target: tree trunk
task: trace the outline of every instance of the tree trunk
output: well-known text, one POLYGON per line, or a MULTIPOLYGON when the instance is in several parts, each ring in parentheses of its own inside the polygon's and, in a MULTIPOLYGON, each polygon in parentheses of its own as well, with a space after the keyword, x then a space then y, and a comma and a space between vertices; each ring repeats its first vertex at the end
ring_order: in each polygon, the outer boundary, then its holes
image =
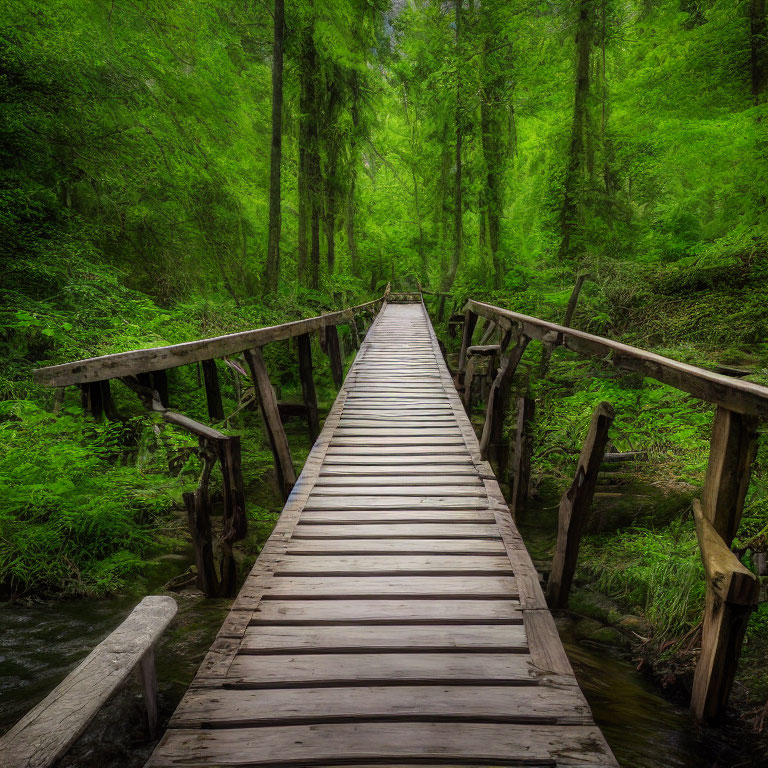
POLYGON ((577 53, 573 119, 569 154, 564 187, 564 194, 560 220, 561 240, 558 255, 559 260, 564 261, 573 253, 572 239, 578 223, 580 205, 579 196, 579 188, 585 168, 585 146, 584 135, 587 124, 588 99, 590 87, 590 54, 593 37, 592 0, 580 0, 578 21, 576 29, 576 49, 577 53))
POLYGON ((359 276, 358 254, 355 229, 355 217, 356 213, 355 200, 357 173, 357 159, 356 155, 357 141, 357 133, 359 129, 359 84, 358 75, 354 74, 352 78, 352 104, 351 109, 352 131, 350 139, 350 171, 349 186, 347 192, 347 200, 345 220, 347 243, 351 265, 351 271, 354 276, 359 276))
POLYGON ((281 201, 281 168, 282 142, 283 70, 284 4, 284 0, 275 0, 274 9, 274 30, 272 76, 272 125, 270 171, 269 203, 268 245, 264 281, 264 290, 267 295, 272 295, 277 291, 280 267, 281 201))
MULTIPOLYGON (((443 290, 450 290, 458 270, 461 257, 463 242, 462 156, 463 128, 462 123, 463 119, 461 97, 461 78, 457 71, 455 118, 455 130, 456 134, 455 151, 455 175, 454 244, 451 261, 450 271, 443 286, 443 290)), ((457 60, 461 39, 462 0, 454 0, 455 18, 455 40, 457 60)))

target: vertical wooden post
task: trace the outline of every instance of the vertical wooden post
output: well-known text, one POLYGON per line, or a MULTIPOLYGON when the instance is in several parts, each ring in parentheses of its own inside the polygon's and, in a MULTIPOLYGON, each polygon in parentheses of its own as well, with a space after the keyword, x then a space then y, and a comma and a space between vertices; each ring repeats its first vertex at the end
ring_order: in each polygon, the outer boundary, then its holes
POLYGON ((474 373, 478 362, 478 358, 468 353, 464 373, 461 396, 462 402, 467 413, 471 417, 472 399, 472 386, 474 378, 474 373))
POLYGON ((558 525, 558 538, 549 581, 547 587, 547 600, 551 608, 567 608, 568 597, 576 567, 581 535, 592 501, 600 464, 603 458, 608 437, 608 432, 615 416, 613 407, 608 402, 603 402, 596 408, 591 421, 589 431, 581 452, 575 477, 571 485, 562 498, 560 503, 558 525))
POLYGON ((734 678, 749 617, 759 598, 759 581, 737 558, 706 516, 701 504, 696 499, 693 504, 698 542, 707 580, 707 596, 702 631, 702 650, 695 670, 691 704, 692 713, 700 722, 717 721, 724 713, 734 678))
POLYGON ((108 420, 112 421, 118 419, 118 414, 112 397, 110 381, 109 379, 99 382, 99 386, 101 391, 101 399, 105 416, 108 420))
POLYGON ((528 397, 519 397, 517 401, 517 415, 514 454, 514 464, 510 510, 513 518, 523 512, 527 503, 530 474, 530 461, 532 450, 532 439, 531 430, 535 412, 535 400, 528 397))
POLYGON ((81 385, 82 397, 82 404, 84 409, 91 414, 96 421, 103 421, 104 415, 103 390, 101 386, 102 382, 91 382, 81 385))
POLYGON ((158 394, 161 403, 165 408, 169 408, 169 400, 168 377, 166 369, 165 370, 151 372, 151 386, 158 394))
POLYGON ((705 516, 729 546, 738 530, 749 485, 751 470, 757 448, 756 419, 717 406, 712 429, 709 462, 702 497, 702 505, 705 516))
POLYGON ((359 332, 357 326, 356 316, 353 314, 348 325, 351 332, 353 344, 355 349, 359 349, 360 345, 360 337, 359 332))
POLYGON ((225 416, 223 406, 218 376, 215 361, 211 359, 202 361, 202 365, 209 418, 213 421, 223 421, 225 416))
MULTIPOLYGON (((488 458, 490 446, 500 439, 507 406, 509 388, 515 372, 530 340, 527 336, 521 335, 510 352, 502 355, 498 371, 490 389, 487 403, 485 420, 480 443, 481 454, 484 459, 488 458)), ((502 343, 502 349, 506 345, 502 343)))
POLYGON ((458 360, 457 373, 457 384, 463 380, 467 358, 467 350, 472 343, 472 339, 475 327, 478 317, 475 313, 468 309, 465 312, 465 317, 463 329, 462 342, 458 360))
POLYGON ((244 538, 247 532, 247 519, 245 507, 245 499, 241 465, 241 448, 239 436, 229 436, 217 442, 217 451, 222 477, 223 499, 222 539, 221 543, 222 553, 220 567, 220 582, 219 595, 233 598, 236 594, 236 566, 232 553, 232 543, 244 538))
POLYGON ((137 674, 143 689, 150 737, 154 739, 157 735, 159 719, 158 714, 158 689, 154 653, 154 648, 150 647, 141 658, 136 668, 137 674))
POLYGON ((261 349, 257 347, 244 353, 260 395, 260 405, 275 460, 279 483, 286 499, 289 495, 296 481, 296 476, 291 457, 288 443, 279 412, 275 393, 270 381, 261 349))
POLYGON ((343 362, 339 343, 338 330, 335 325, 328 325, 325 329, 326 343, 327 351, 330 361, 331 369, 334 382, 337 389, 340 389, 343 383, 344 376, 343 371, 343 362))
POLYGON ((298 336, 299 371, 304 405, 306 406, 308 427, 311 440, 314 444, 319 434, 319 419, 316 393, 313 374, 311 343, 311 336, 307 333, 298 336))

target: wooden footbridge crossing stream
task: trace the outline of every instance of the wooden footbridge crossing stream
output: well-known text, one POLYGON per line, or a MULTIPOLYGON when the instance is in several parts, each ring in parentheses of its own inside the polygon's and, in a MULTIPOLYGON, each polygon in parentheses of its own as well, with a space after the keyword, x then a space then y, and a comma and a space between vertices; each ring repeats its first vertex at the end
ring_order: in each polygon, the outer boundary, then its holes
POLYGON ((488 464, 480 459, 479 447, 421 304, 387 304, 372 326, 275 529, 236 600, 212 650, 176 712, 148 766, 207 765, 557 765, 611 766, 616 765, 577 685, 542 594, 536 574, 488 464))
MULTIPOLYGON (((245 534, 245 521, 239 439, 168 410, 166 369, 201 362, 211 420, 224 419, 214 358, 245 374, 229 357, 244 354, 288 502, 198 672, 151 757, 146 768, 226 766, 542 766, 604 768, 617 764, 578 686, 547 606, 564 606, 614 411, 605 403, 595 411, 572 484, 561 500, 557 546, 546 598, 511 513, 526 490, 530 451, 526 446, 528 403, 518 399, 512 503, 507 505, 487 458, 498 441, 510 395, 509 382, 530 340, 596 357, 671 385, 716 406, 706 484, 693 512, 709 590, 691 709, 699 720, 717 719, 726 705, 748 618, 758 600, 759 581, 728 548, 738 528, 756 447, 758 421, 768 415, 768 389, 603 338, 470 300, 466 307, 457 373, 451 377, 420 294, 388 295, 381 300, 316 318, 168 347, 117 354, 37 370, 37 382, 60 387, 77 384, 94 416, 113 413, 109 381, 120 378, 168 422, 198 436, 206 469, 197 492, 184 494, 201 585, 208 595, 235 595, 233 543, 245 534), (315 442, 300 476, 296 479, 277 402, 260 347, 296 336, 305 412, 315 442), (311 333, 319 333, 340 392, 320 432, 312 374, 311 333), (485 426, 479 442, 467 415, 476 358, 492 355, 499 365, 489 367, 485 426), (207 482, 215 460, 222 470, 223 520, 220 567, 214 565, 207 482), (347 323, 357 339, 356 315, 369 312, 374 320, 344 381, 337 325, 347 323), (478 317, 488 324, 479 347, 471 346, 478 317), (491 328, 499 334, 498 345, 483 344, 491 328)), ((155 722, 152 646, 176 610, 172 600, 158 596, 112 635, 50 696, 0 740, 0 766, 48 766, 76 738, 99 705, 128 672, 125 649, 130 646, 130 665, 140 664, 150 706, 150 728, 155 722), (83 691, 98 684, 88 669, 110 669, 91 708, 82 708, 83 691), (3 762, 2 755, 33 755, 3 762)))

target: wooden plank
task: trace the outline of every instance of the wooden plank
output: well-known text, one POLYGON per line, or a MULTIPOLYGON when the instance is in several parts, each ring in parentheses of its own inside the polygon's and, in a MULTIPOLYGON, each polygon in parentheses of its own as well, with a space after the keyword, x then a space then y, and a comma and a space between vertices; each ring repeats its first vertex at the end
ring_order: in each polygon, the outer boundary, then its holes
POLYGON ((550 333, 560 334, 566 347, 580 354, 602 358, 610 357, 613 365, 640 373, 689 393, 702 400, 714 403, 734 412, 764 417, 768 415, 768 388, 757 384, 719 374, 681 362, 626 344, 517 313, 470 299, 466 311, 493 319, 504 318, 522 327, 523 333, 531 338, 540 340, 550 333))
POLYGON ((741 563, 709 520, 699 501, 695 500, 693 505, 697 536, 708 585, 702 632, 701 654, 695 670, 691 705, 692 714, 701 722, 715 722, 723 717, 733 683, 749 618, 759 599, 760 589, 759 579, 741 563))
POLYGON ((343 363, 339 341, 338 330, 335 325, 326 325, 325 330, 326 347, 330 362, 332 375, 334 383, 337 389, 341 388, 344 379, 343 368, 343 363))
POLYGON ((449 552, 465 554, 483 554, 487 553, 504 554, 505 550, 501 540, 459 539, 455 538, 433 539, 337 539, 326 537, 325 539, 317 540, 292 539, 287 546, 287 552, 291 554, 305 554, 322 553, 327 555, 338 554, 364 554, 369 555, 397 553, 402 554, 429 554, 439 552, 449 552))
POLYGON ((281 655, 239 655, 232 664, 227 680, 229 687, 279 687, 355 685, 388 685, 404 682, 431 684, 451 681, 458 683, 532 685, 535 681, 529 657, 524 653, 486 652, 458 652, 378 653, 332 653, 281 655))
POLYGON ((281 557, 274 567, 274 575, 279 576, 349 575, 356 578, 358 574, 385 575, 398 575, 402 573, 412 573, 417 575, 423 572, 451 574, 449 573, 468 572, 477 575, 513 574, 507 555, 468 555, 457 553, 442 553, 425 555, 392 554, 380 555, 369 554, 359 555, 310 555, 292 554, 281 557))
POLYGON ((357 599, 299 600, 266 600, 261 602, 253 612, 251 623, 263 625, 275 623, 283 625, 304 624, 354 623, 360 625, 416 624, 453 623, 459 614, 464 624, 522 623, 522 616, 518 602, 512 599, 459 599, 430 598, 426 599, 385 599, 365 600, 357 599))
POLYGON ((483 488, 482 483, 476 475, 463 474, 453 477, 440 474, 423 474, 403 476, 396 473, 384 473, 377 475, 360 475, 356 473, 350 473, 346 475, 330 475, 322 473, 315 485, 314 493, 322 493, 325 489, 350 487, 359 488, 409 486, 429 487, 429 493, 436 488, 448 489, 452 487, 473 488, 483 488))
POLYGON ((66 752, 82 733, 99 710, 152 648, 177 612, 177 606, 172 598, 164 596, 150 596, 143 599, 125 620, 104 640, 47 696, 8 731, 0 740, 0 765, 16 768, 44 768, 52 764, 66 752))
MULTIPOLYGON (((515 578, 510 576, 463 576, 359 576, 355 578, 327 576, 309 577, 284 577, 271 579, 264 589, 264 594, 274 598, 288 598, 355 597, 372 599, 397 596, 425 597, 476 597, 482 595, 489 597, 511 599, 517 594, 515 578)), ((237 600, 248 596, 249 584, 247 580, 237 600)))
POLYGON ((561 499, 558 520, 558 538, 547 588, 547 600, 551 607, 558 608, 567 607, 569 593, 576 567, 580 542, 581 534, 590 510, 598 473, 608 438, 608 431, 614 420, 614 410, 609 403, 603 402, 596 409, 591 420, 589 431, 581 452, 574 480, 561 499))
POLYGON ((216 691, 216 708, 210 706, 211 692, 205 688, 192 690, 174 716, 170 726, 175 728, 240 727, 291 724, 363 721, 433 720, 459 722, 481 721, 515 723, 576 725, 591 723, 591 715, 583 696, 576 690, 557 690, 543 686, 514 687, 492 686, 437 686, 423 687, 403 685, 382 687, 347 687, 342 692, 331 688, 274 689, 256 691, 239 689, 216 691))
POLYGON ((439 625, 421 626, 417 625, 359 626, 353 624, 345 626, 251 626, 246 632, 240 647, 240 654, 346 653, 437 652, 477 652, 488 651, 527 652, 526 630, 520 625, 469 625, 444 623, 439 625))
POLYGON ((317 401, 313 372, 311 341, 311 337, 309 333, 298 335, 297 340, 299 363, 299 373, 302 390, 303 401, 307 411, 307 421, 311 442, 315 441, 320 431, 317 401))
POLYGON ((702 497, 702 504, 705 515, 725 542, 730 545, 738 530, 749 485, 752 465, 757 451, 757 419, 718 407, 713 421, 709 460, 702 497))
POLYGON ((302 522, 296 526, 292 540, 329 537, 334 538, 407 538, 420 539, 440 537, 451 538, 500 538, 494 523, 479 523, 472 521, 465 522, 452 520, 448 523, 415 523, 410 520, 405 523, 369 523, 362 519, 348 524, 309 524, 302 522))
POLYGON ((243 332, 167 346, 111 354, 38 369, 33 374, 34 382, 46 386, 65 386, 162 370, 235 354, 276 341, 283 340, 347 321, 353 315, 376 305, 376 301, 336 312, 270 327, 256 329, 243 332))
POLYGON ((449 477, 456 482, 460 480, 472 482, 477 479, 477 470, 469 457, 461 460, 455 458, 454 463, 439 464, 421 460, 416 466, 411 462, 404 464, 399 463, 375 464, 367 463, 353 464, 325 463, 320 473, 321 483, 334 478, 354 481, 378 477, 396 479, 421 478, 442 481, 449 477), (431 474, 422 474, 426 472, 431 474))
POLYGON ((352 494, 340 497, 329 497, 313 493, 308 500, 304 512, 331 510, 337 511, 352 510, 414 510, 441 510, 445 509, 476 510, 487 508, 487 500, 484 495, 472 497, 431 496, 407 497, 392 495, 373 495, 367 496, 352 494))
POLYGON ((360 479, 356 485, 335 485, 329 486, 317 484, 313 490, 312 498, 325 497, 340 499, 380 496, 399 496, 428 498, 432 496, 449 497, 449 496, 481 498, 485 495, 482 484, 473 483, 449 485, 421 485, 404 483, 400 484, 395 484, 385 479, 383 485, 372 484, 360 479))
POLYGON ((328 452, 329 456, 374 456, 380 458, 387 456, 395 456, 399 457, 431 455, 448 456, 467 456, 467 450, 465 445, 375 445, 368 446, 364 445, 339 445, 332 441, 328 452))
POLYGON ((523 765, 582 766, 586 768, 606 768, 618 766, 605 745, 599 730, 594 726, 562 726, 519 724, 466 723, 459 729, 454 723, 374 722, 365 723, 344 723, 227 729, 173 729, 166 734, 148 763, 146 768, 211 765, 244 766, 296 766, 349 764, 351 758, 363 764, 379 763, 391 766, 397 760, 426 762, 430 757, 444 766, 469 758, 472 765, 519 766, 523 765))
POLYGON ((250 368, 254 382, 258 387, 260 398, 260 406, 268 434, 273 453, 279 481, 286 500, 296 482, 296 477, 286 436, 280 416, 274 391, 270 381, 261 348, 255 348, 244 352, 246 360, 250 368))
POLYGON ((202 367, 209 418, 213 421, 223 421, 225 416, 223 406, 218 376, 215 360, 209 359, 202 361, 202 367))

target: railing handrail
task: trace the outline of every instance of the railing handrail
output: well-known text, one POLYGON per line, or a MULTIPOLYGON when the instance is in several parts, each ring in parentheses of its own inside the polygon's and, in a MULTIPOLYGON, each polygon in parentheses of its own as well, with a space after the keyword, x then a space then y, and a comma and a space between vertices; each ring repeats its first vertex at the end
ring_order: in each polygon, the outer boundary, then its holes
POLYGON ((234 354, 275 341, 283 340, 349 321, 354 315, 373 307, 383 301, 385 296, 366 303, 334 312, 290 322, 241 332, 176 344, 114 353, 37 369, 33 374, 34 381, 40 385, 57 387, 94 382, 142 373, 148 373, 234 354))
POLYGON ((768 418, 768 387, 713 372, 700 367, 685 363, 630 345, 607 338, 522 314, 482 302, 470 299, 465 306, 465 310, 494 321, 510 330, 516 327, 522 336, 563 346, 583 355, 609 358, 614 366, 636 372, 689 393, 699 399, 717 404, 734 412, 768 418))
POLYGON ((5 768, 46 768, 67 752, 101 708, 134 669, 138 667, 144 688, 149 726, 153 736, 158 728, 157 691, 153 648, 177 612, 176 602, 169 596, 148 596, 143 599, 123 622, 105 639, 47 696, 18 721, 0 740, 0 767, 5 768))

